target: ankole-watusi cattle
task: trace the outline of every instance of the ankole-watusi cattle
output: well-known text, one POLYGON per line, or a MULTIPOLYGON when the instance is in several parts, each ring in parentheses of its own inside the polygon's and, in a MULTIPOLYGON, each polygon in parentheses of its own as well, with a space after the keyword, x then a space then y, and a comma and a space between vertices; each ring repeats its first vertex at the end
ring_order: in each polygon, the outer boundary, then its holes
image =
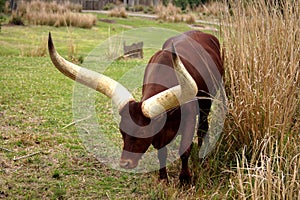
POLYGON ((124 143, 123 150, 119 164, 121 168, 130 169, 135 168, 142 156, 152 143, 154 148, 158 150, 158 157, 160 165, 159 175, 160 179, 167 179, 166 163, 167 155, 167 150, 166 145, 170 143, 177 135, 181 135, 180 146, 178 150, 182 163, 182 169, 180 175, 180 181, 189 181, 191 177, 188 167, 188 161, 198 116, 197 132, 198 138, 198 145, 201 145, 203 137, 208 129, 208 123, 207 119, 211 105, 210 97, 215 95, 218 88, 222 82, 223 69, 223 65, 220 53, 220 47, 218 39, 212 35, 196 31, 189 31, 169 39, 164 43, 162 49, 153 55, 145 69, 141 101, 136 101, 128 90, 118 82, 106 76, 90 70, 81 67, 67 61, 58 54, 55 49, 52 41, 51 34, 49 34, 48 46, 51 59, 57 69, 70 78, 102 93, 111 99, 116 105, 121 118, 119 127, 124 143))

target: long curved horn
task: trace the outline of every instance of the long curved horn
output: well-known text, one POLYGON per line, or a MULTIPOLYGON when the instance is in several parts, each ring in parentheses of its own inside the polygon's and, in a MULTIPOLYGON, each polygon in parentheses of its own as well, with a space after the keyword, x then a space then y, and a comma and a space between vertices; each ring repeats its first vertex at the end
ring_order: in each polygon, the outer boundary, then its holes
POLYGON ((157 94, 144 101, 142 104, 142 112, 146 117, 153 118, 161 114, 166 111, 176 107, 193 99, 197 94, 198 88, 196 83, 192 77, 185 68, 176 51, 174 44, 172 42, 172 59, 174 68, 179 84, 179 85, 173 87, 157 94))
POLYGON ((52 40, 51 33, 49 33, 48 44, 48 48, 51 60, 57 69, 65 75, 75 81, 83 84, 103 94, 112 99, 112 100, 117 106, 119 111, 124 107, 126 103, 134 99, 130 92, 126 88, 116 81, 106 76, 79 66, 72 63, 66 60, 59 55, 56 51, 52 40))

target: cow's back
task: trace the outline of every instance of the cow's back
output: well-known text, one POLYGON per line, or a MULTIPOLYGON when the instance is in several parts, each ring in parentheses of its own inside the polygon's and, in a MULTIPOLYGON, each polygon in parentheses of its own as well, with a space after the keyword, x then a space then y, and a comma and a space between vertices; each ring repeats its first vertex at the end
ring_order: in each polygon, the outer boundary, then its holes
POLYGON ((220 46, 218 40, 215 36, 197 31, 187 31, 183 34, 168 39, 163 45, 162 50, 158 51, 150 60, 145 71, 142 101, 154 95, 171 87, 178 85, 176 75, 173 69, 172 56, 172 41, 174 44, 177 52, 186 68, 196 82, 199 90, 199 95, 203 96, 206 93, 213 93, 210 88, 214 81, 214 79, 221 81, 223 73, 223 69, 222 60, 220 54, 220 46))

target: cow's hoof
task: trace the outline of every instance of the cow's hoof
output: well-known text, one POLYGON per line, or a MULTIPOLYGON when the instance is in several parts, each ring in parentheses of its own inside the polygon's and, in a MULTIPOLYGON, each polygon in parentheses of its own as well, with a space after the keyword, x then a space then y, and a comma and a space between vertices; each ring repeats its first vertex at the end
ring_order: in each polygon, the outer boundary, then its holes
POLYGON ((169 183, 168 176, 164 174, 162 175, 161 173, 158 180, 160 181, 158 182, 167 183, 168 184, 169 183))
POLYGON ((161 168, 159 171, 159 180, 160 182, 164 182, 168 183, 168 177, 166 168, 164 167, 165 168, 161 168))
POLYGON ((168 178, 164 178, 164 179, 159 178, 159 181, 160 183, 168 185, 169 183, 169 182, 168 178))
POLYGON ((179 177, 180 183, 183 184, 190 184, 191 182, 192 175, 191 177, 190 173, 181 173, 179 177))

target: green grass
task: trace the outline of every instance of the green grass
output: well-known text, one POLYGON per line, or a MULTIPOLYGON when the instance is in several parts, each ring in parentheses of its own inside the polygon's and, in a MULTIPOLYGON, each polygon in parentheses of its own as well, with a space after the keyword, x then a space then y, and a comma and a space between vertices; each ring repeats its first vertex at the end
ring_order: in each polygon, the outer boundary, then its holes
POLYGON ((113 197, 116 195, 126 196, 131 195, 131 188, 129 188, 122 182, 133 182, 140 178, 116 171, 107 168, 85 150, 78 137, 75 127, 72 126, 66 129, 61 129, 72 121, 72 91, 73 83, 60 74, 51 64, 48 58, 37 58, 1 57, 1 76, 0 80, 1 86, 0 110, 1 118, 0 122, 1 146, 15 152, 0 151, 1 176, 0 183, 0 191, 10 198, 23 198, 24 196, 30 199, 40 199, 45 197, 52 199, 60 198, 61 196, 70 197, 100 197, 105 196, 107 192, 113 197), (35 152, 41 152, 34 156, 14 161, 13 158, 30 154, 35 152))

